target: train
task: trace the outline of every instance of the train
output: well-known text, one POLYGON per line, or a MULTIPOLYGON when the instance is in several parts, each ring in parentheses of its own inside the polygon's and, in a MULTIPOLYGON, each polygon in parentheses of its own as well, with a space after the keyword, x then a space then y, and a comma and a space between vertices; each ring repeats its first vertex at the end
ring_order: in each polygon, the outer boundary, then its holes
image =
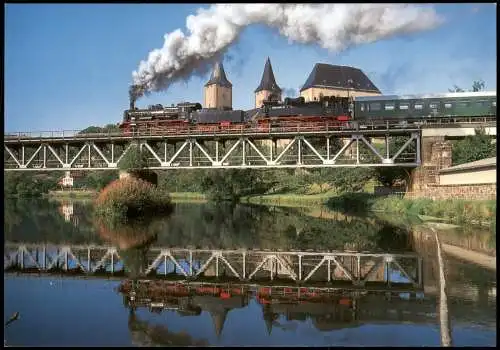
POLYGON ((496 91, 481 91, 477 92, 455 92, 439 94, 413 95, 398 96, 394 95, 370 96, 356 97, 355 106, 355 114, 357 119, 362 120, 398 120, 415 123, 438 119, 443 120, 450 120, 462 118, 486 118, 491 117, 496 118, 496 91))
POLYGON ((175 132, 186 130, 193 130, 199 132, 212 132, 230 129, 250 128, 260 130, 269 130, 274 127, 293 127, 297 125, 303 127, 319 125, 327 123, 330 127, 349 127, 364 122, 381 123, 391 121, 405 126, 409 124, 422 124, 439 121, 455 122, 462 118, 488 118, 496 120, 496 91, 481 91, 477 92, 458 92, 438 94, 358 96, 354 97, 321 96, 318 101, 306 102, 303 97, 285 98, 283 102, 272 100, 264 101, 262 107, 249 110, 223 110, 203 108, 200 103, 184 102, 166 107, 160 104, 152 105, 145 109, 137 109, 132 102, 130 108, 124 112, 123 120, 119 127, 126 132, 141 131, 175 132))

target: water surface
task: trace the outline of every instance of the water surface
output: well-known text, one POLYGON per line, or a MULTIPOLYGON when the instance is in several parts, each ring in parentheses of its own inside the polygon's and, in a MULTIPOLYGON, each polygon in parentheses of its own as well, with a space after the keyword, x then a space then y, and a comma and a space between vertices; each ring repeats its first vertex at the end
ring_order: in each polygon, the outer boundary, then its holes
MULTIPOLYGON (((21 317, 5 328, 5 340, 8 345, 30 346, 230 345, 377 346, 437 346, 441 343, 438 316, 438 299, 435 292, 435 271, 430 268, 429 256, 408 227, 365 217, 352 217, 315 210, 237 205, 191 204, 177 204, 172 217, 156 222, 135 236, 137 229, 103 230, 92 217, 90 206, 74 202, 22 201, 5 201, 4 240, 10 243, 68 245, 72 247, 89 245, 115 246, 125 259, 126 275, 113 278, 14 273, 4 273, 4 321, 17 311, 21 317), (424 290, 417 293, 377 292, 371 289, 337 288, 321 300, 303 298, 300 302, 286 302, 276 297, 264 298, 261 293, 272 283, 264 280, 248 288, 243 296, 224 297, 220 294, 169 297, 167 304, 160 312, 151 307, 157 296, 148 290, 149 305, 137 298, 133 308, 128 294, 119 292, 134 271, 138 277, 154 257, 157 247, 177 249, 186 248, 209 251, 253 250, 322 252, 335 251, 351 251, 375 253, 418 254, 424 257, 424 290)), ((449 305, 454 345, 462 346, 494 346, 496 338, 496 273, 451 257, 446 257, 449 280, 449 305)), ((448 242, 475 241, 472 237, 482 237, 482 243, 470 243, 472 248, 491 249, 488 234, 468 231, 449 238, 448 242)), ((402 266, 413 274, 418 268, 411 262, 402 266)), ((403 275, 392 271, 391 278, 402 281, 403 275)), ((293 282, 282 293, 295 293, 293 282)), ((220 287, 233 288, 234 283, 220 287)), ((175 283, 164 281, 165 286, 175 283)), ((159 279, 163 267, 159 266, 159 279)))

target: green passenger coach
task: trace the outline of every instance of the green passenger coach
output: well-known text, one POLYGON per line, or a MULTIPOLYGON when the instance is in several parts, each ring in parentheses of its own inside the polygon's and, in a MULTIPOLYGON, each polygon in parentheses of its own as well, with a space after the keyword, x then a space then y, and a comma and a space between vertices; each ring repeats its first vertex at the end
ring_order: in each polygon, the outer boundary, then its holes
POLYGON ((482 91, 480 92, 463 92, 428 95, 416 95, 400 96, 394 95, 362 97, 356 97, 354 105, 354 120, 382 120, 421 121, 443 119, 453 120, 465 118, 496 118, 496 91, 482 91))

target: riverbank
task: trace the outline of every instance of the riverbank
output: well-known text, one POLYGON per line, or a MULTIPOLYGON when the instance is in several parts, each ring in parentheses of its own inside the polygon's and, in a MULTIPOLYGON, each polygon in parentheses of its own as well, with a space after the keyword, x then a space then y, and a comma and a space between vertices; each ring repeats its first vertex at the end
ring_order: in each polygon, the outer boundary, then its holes
POLYGON ((351 212, 365 213, 370 212, 379 212, 390 213, 400 215, 419 215, 422 219, 442 220, 460 225, 467 223, 470 224, 488 226, 495 225, 496 221, 496 201, 490 200, 479 201, 455 200, 454 199, 439 201, 434 201, 430 199, 406 199, 395 196, 380 197, 365 193, 352 193, 330 198, 326 204, 330 209, 351 212))
POLYGON ((203 203, 208 201, 206 197, 203 193, 197 192, 173 192, 169 193, 169 195, 173 203, 174 202, 198 202, 203 203))
MULTIPOLYGON (((391 215, 396 214, 417 217, 422 221, 442 221, 462 225, 466 223, 485 226, 495 225, 496 217, 496 201, 489 200, 481 201, 450 200, 440 201, 435 201, 428 199, 406 199, 394 196, 382 197, 367 193, 350 193, 337 195, 333 190, 318 194, 307 194, 285 193, 244 196, 240 198, 240 203, 276 206, 295 207, 312 207, 325 206, 334 211, 366 213, 370 212, 374 213, 391 215)), ((173 202, 208 202, 207 197, 201 192, 170 192, 169 196, 173 202)), ((97 192, 93 191, 50 191, 48 195, 54 198, 96 198, 97 192)))
POLYGON ((88 199, 95 198, 97 195, 97 191, 93 190, 69 190, 61 191, 63 190, 59 190, 55 191, 49 191, 45 196, 49 197, 50 198, 73 198, 77 199, 82 198, 88 199))
POLYGON ((286 206, 298 206, 302 207, 309 206, 320 206, 325 205, 329 198, 330 198, 336 194, 330 191, 318 194, 305 194, 283 193, 275 194, 257 195, 253 195, 247 196, 240 198, 240 203, 245 203, 265 205, 286 206))

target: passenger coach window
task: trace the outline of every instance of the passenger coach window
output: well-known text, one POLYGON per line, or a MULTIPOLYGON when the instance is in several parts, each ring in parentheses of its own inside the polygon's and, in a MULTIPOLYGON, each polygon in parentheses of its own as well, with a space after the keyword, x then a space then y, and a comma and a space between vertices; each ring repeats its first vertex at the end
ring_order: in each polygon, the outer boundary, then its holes
POLYGON ((395 107, 394 104, 390 103, 392 104, 385 104, 385 110, 394 110, 395 107))
POLYGON ((381 108, 381 104, 379 103, 374 103, 370 104, 370 110, 375 111, 379 111, 381 108))
POLYGON ((423 109, 423 104, 421 103, 415 103, 414 108, 415 110, 419 110, 423 109))
POLYGON ((452 108, 452 103, 446 103, 444 104, 445 108, 449 108, 448 109, 452 108))
POLYGON ((493 107, 496 107, 496 101, 493 101, 492 104, 493 107))
POLYGON ((468 105, 471 103, 467 102, 460 102, 456 104, 458 105, 457 106, 461 108, 465 108, 470 106, 468 105))
POLYGON ((432 103, 428 106, 432 109, 437 109, 438 108, 438 104, 436 103, 432 103))
POLYGON ((400 104, 399 107, 400 110, 408 110, 409 108, 409 104, 405 104, 407 103, 403 104, 400 104))
POLYGON ((364 111, 364 104, 361 104, 360 106, 360 110, 363 111, 364 111))

